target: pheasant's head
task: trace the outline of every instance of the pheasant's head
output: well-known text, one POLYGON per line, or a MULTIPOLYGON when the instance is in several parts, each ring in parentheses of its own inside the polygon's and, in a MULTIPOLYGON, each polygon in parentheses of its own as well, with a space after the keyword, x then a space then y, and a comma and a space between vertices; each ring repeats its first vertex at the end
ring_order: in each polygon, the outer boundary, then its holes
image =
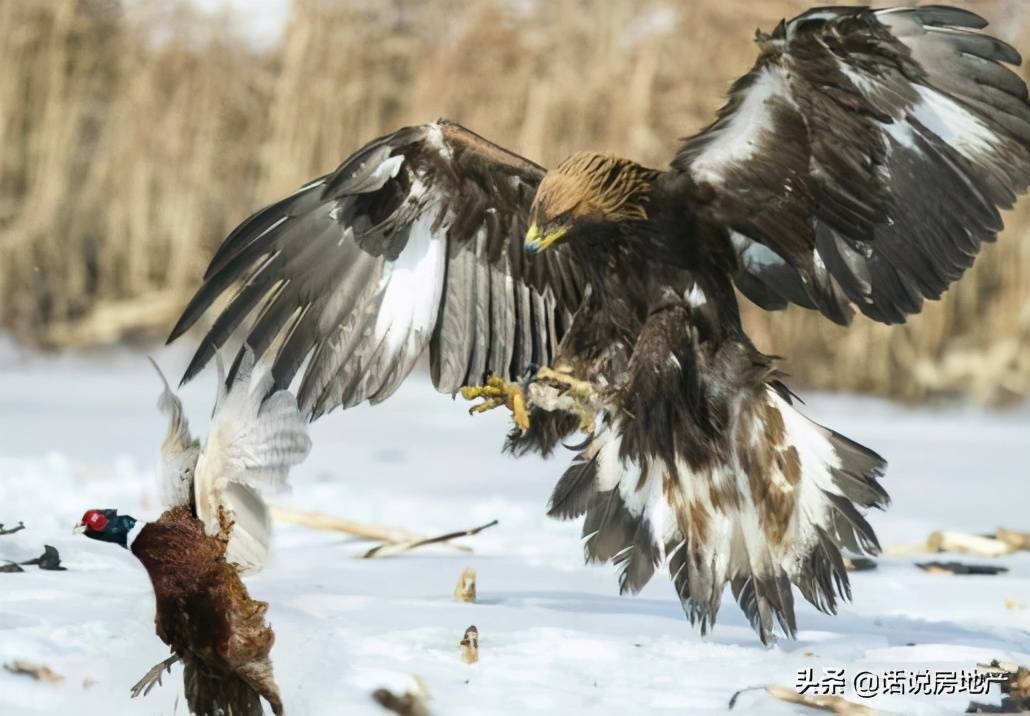
POLYGON ((128 535, 137 522, 134 518, 128 515, 119 515, 116 509, 92 509, 85 512, 79 524, 75 526, 75 531, 93 539, 118 544, 126 548, 128 547, 128 535))

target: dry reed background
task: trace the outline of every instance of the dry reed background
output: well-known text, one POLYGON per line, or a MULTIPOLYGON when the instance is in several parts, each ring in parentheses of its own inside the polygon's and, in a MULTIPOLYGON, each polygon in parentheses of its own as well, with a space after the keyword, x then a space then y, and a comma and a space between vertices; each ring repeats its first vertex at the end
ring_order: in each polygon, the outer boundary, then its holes
MULTIPOLYGON (((399 126, 448 116, 546 165, 577 148, 605 148, 661 167, 673 154, 677 138, 702 126, 718 106, 730 81, 748 68, 754 57, 753 31, 811 6, 804 1, 682 0, 516 2, 499 0, 465 4, 456 0, 372 2, 297 0, 280 42, 255 48, 231 18, 198 15, 184 2, 132 2, 127 11, 114 0, 0 0, 0 328, 25 341, 57 347, 163 334, 198 280, 213 249, 232 226, 254 209, 329 169, 362 142, 399 126)), ((786 366, 799 384, 879 393, 903 399, 962 393, 984 402, 1003 402, 1030 391, 1030 200, 1008 217, 1009 228, 998 244, 987 248, 966 280, 904 327, 888 329, 861 319, 845 330, 798 309, 773 316, 749 309, 746 322, 761 349, 789 356, 786 366)), ((1030 53, 1030 13, 1020 0, 953 1, 987 15, 998 34, 1030 53)))

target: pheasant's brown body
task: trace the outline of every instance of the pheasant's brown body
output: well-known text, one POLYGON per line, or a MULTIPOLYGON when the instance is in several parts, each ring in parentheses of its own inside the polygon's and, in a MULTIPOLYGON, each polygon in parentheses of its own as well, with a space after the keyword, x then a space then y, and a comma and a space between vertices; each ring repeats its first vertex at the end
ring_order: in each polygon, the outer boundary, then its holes
POLYGON ((218 713, 237 715, 261 714, 259 695, 267 700, 275 714, 282 714, 282 705, 274 679, 269 653, 276 637, 264 619, 268 604, 251 599, 235 567, 224 560, 229 524, 220 536, 209 536, 188 506, 180 506, 168 510, 156 521, 146 525, 132 544, 131 551, 144 565, 150 577, 156 597, 156 632, 184 663, 185 691, 191 712, 203 716, 218 713))

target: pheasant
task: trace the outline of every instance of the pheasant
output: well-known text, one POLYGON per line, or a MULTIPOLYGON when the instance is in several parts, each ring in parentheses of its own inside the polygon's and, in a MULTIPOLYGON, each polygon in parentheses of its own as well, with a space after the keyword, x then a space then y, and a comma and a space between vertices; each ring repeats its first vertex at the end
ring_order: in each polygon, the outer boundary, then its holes
POLYGON ((190 433, 182 405, 155 364, 165 386, 157 406, 169 417, 169 427, 161 448, 161 479, 166 510, 156 521, 145 523, 113 509, 89 509, 76 528, 90 538, 127 547, 148 571, 156 599, 156 634, 172 648, 172 656, 153 667, 132 689, 132 697, 148 693, 177 660, 184 664, 184 688, 190 712, 202 716, 260 716, 262 696, 276 715, 284 713, 269 654, 276 636, 265 620, 268 603, 252 600, 240 576, 260 570, 268 558, 271 515, 255 488, 284 485, 290 468, 301 462, 310 450, 310 439, 293 395, 284 390, 269 394, 271 376, 253 381, 254 357, 247 351, 235 368, 235 378, 229 391, 222 375, 210 432, 204 448, 190 433))

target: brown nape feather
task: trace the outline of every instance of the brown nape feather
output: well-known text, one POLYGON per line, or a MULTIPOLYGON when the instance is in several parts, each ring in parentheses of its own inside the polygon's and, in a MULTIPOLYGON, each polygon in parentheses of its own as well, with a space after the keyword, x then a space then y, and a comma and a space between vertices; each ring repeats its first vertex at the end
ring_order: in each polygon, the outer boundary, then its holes
POLYGON ((545 175, 535 195, 532 216, 538 224, 543 225, 564 215, 573 220, 588 218, 603 219, 608 221, 647 220, 647 207, 652 181, 661 173, 628 160, 611 155, 588 152, 578 152, 567 158, 545 175))
POLYGON ((145 526, 131 546, 132 551, 147 569, 156 597, 156 632, 184 663, 185 691, 191 713, 206 716, 218 714, 256 716, 262 713, 259 695, 267 700, 275 714, 282 714, 282 704, 274 678, 269 653, 274 642, 274 633, 264 620, 267 604, 251 599, 236 568, 224 561, 226 536, 210 537, 188 507, 183 506, 169 509, 156 521, 145 526))

